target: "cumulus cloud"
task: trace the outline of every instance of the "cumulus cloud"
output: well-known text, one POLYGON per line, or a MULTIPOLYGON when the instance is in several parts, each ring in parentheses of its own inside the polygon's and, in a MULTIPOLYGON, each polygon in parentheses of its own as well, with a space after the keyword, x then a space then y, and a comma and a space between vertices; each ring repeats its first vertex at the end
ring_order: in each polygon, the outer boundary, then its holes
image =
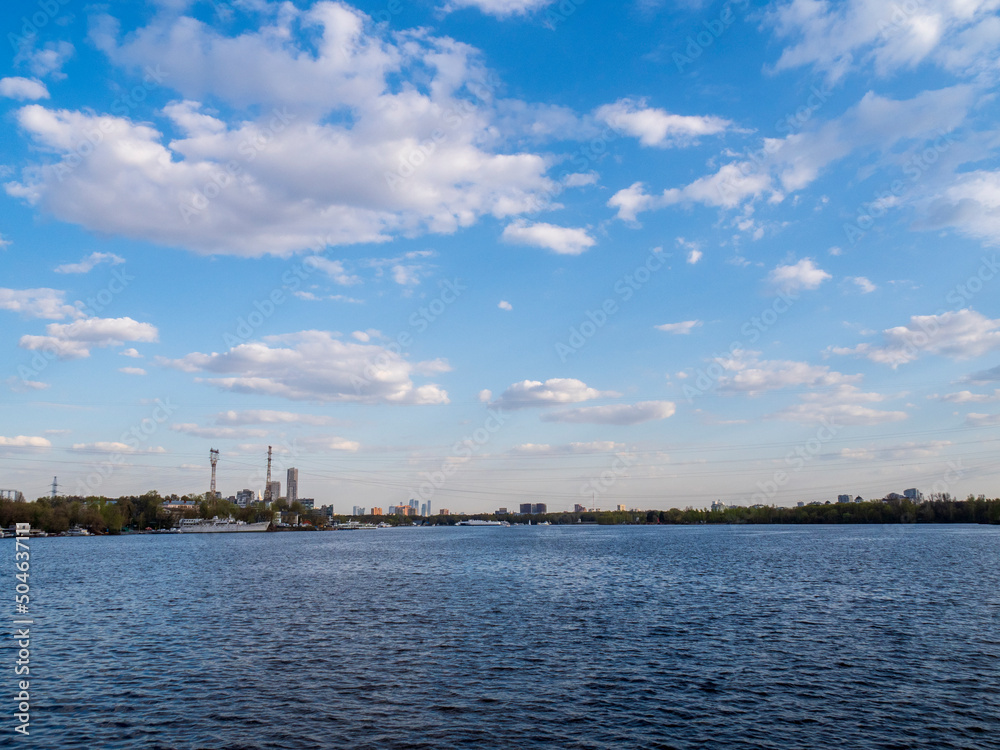
POLYGON ((643 146, 652 146, 664 148, 690 145, 696 142, 699 137, 719 134, 724 132, 730 127, 731 122, 722 118, 711 116, 687 116, 672 114, 662 109, 648 107, 645 100, 636 100, 625 98, 611 104, 602 106, 595 113, 597 118, 615 129, 637 138, 643 146))
POLYGON ((854 385, 846 384, 830 391, 802 394, 801 403, 772 414, 770 418, 807 424, 852 425, 877 425, 905 420, 908 416, 905 412, 876 409, 868 405, 886 400, 886 395, 862 392, 854 385))
POLYGON ((37 80, 20 77, 7 77, 0 79, 0 96, 20 100, 37 100, 50 98, 49 92, 43 83, 37 80))
POLYGON ((833 278, 830 274, 817 267, 812 259, 807 258, 790 265, 779 265, 772 270, 768 277, 769 282, 774 288, 787 292, 797 292, 803 290, 815 290, 825 281, 833 278))
POLYGON ((47 288, 25 289, 21 290, 6 288, 0 288, 0 310, 6 310, 19 313, 26 318, 37 318, 55 320, 71 317, 77 318, 83 315, 76 307, 65 303, 65 292, 58 290, 47 288))
POLYGON ((156 14, 148 25, 123 34, 113 17, 95 16, 91 38, 117 65, 136 70, 163 65, 164 84, 181 95, 159 113, 172 135, 154 122, 140 124, 123 117, 29 105, 16 112, 17 123, 39 151, 55 157, 25 169, 19 182, 7 183, 7 191, 61 220, 99 232, 126 236, 205 253, 228 253, 247 256, 280 255, 332 245, 384 241, 403 234, 452 233, 488 215, 501 220, 534 210, 560 187, 546 176, 549 165, 546 156, 507 148, 492 135, 497 103, 477 49, 423 29, 388 32, 359 11, 332 1, 301 9, 289 4, 258 4, 254 28, 231 37, 197 20, 173 13, 156 14), (75 153, 76 146, 92 131, 103 136, 85 160, 75 153), (201 106, 206 101, 219 102, 246 116, 226 118, 201 106), (225 172, 223 166, 235 163, 236 173, 225 172), (420 85, 398 84, 418 77, 420 85))
POLYGON ((59 359, 74 359, 90 357, 90 349, 122 345, 126 342, 156 342, 158 338, 158 330, 153 325, 136 321, 129 317, 121 318, 89 318, 75 321, 67 324, 48 323, 45 336, 23 335, 18 343, 23 349, 53 351, 59 359))
POLYGON ((966 419, 966 423, 971 426, 978 427, 993 426, 1000 425, 1000 414, 992 414, 992 415, 977 413, 969 413, 966 419))
POLYGON ((119 368, 119 372, 126 374, 132 375, 143 376, 147 374, 147 372, 145 369, 137 367, 123 367, 119 368))
POLYGON ((991 394, 974 393, 968 390, 940 395, 936 394, 927 397, 929 398, 948 403, 954 403, 958 404, 967 403, 983 403, 1000 401, 1000 389, 997 389, 991 394))
MULTIPOLYGON (((855 152, 891 156, 898 145, 932 141, 962 124, 975 99, 975 90, 969 85, 957 85, 950 88, 923 92, 907 100, 892 100, 870 92, 840 117, 790 134, 783 138, 767 138, 755 154, 722 165, 713 173, 698 178, 685 186, 668 188, 659 193, 649 192, 644 182, 636 182, 614 194, 607 202, 623 221, 635 222, 640 213, 680 204, 699 204, 731 210, 761 200, 779 204, 789 194, 803 189, 816 180, 829 165, 855 152)), ((745 225, 758 229, 752 222, 745 225)))
POLYGON ((829 81, 838 81, 853 69, 870 65, 878 76, 886 77, 903 70, 912 69, 922 62, 931 61, 950 72, 971 73, 979 71, 993 58, 1000 42, 995 3, 990 0, 973 0, 959 4, 946 0, 922 0, 918 3, 904 4, 872 3, 865 0, 848 0, 836 3, 816 2, 812 0, 792 0, 774 6, 765 18, 779 38, 788 41, 773 68, 775 72, 809 65, 825 73, 829 81))
POLYGON ((51 447, 51 442, 44 437, 19 435, 12 437, 0 436, 0 448, 17 449, 29 449, 46 448, 51 447))
POLYGON ((691 320, 675 323, 661 324, 654 327, 658 330, 677 335, 688 335, 696 328, 702 326, 702 321, 698 320, 691 320))
POLYGON ((849 277, 848 280, 854 284, 862 294, 868 294, 876 291, 878 287, 868 279, 862 276, 855 277, 849 277))
POLYGON ((212 439, 245 439, 251 437, 267 437, 268 431, 264 429, 254 429, 230 427, 201 426, 194 423, 178 423, 171 425, 170 429, 197 437, 212 439))
POLYGON ((517 15, 525 15, 543 8, 555 2, 555 0, 448 0, 445 5, 445 10, 452 11, 464 8, 475 8, 486 14, 501 18, 505 18, 517 15))
POLYGON ((240 411, 231 410, 215 414, 214 420, 216 424, 229 425, 282 424, 320 426, 333 424, 335 420, 331 417, 320 415, 305 414, 278 410, 246 410, 240 411))
POLYGON ((508 301, 502 300, 498 304, 498 308, 507 311, 512 311, 512 305, 508 301))
POLYGON ((440 372, 448 366, 440 361, 412 363, 392 350, 378 345, 344 342, 328 331, 310 330, 266 337, 262 340, 241 344, 221 353, 193 353, 176 360, 158 360, 163 364, 188 372, 207 374, 197 380, 227 391, 273 396, 300 401, 408 404, 448 404, 448 394, 436 384, 416 385, 411 376, 422 371, 440 372))
POLYGON ((125 260, 116 254, 110 253, 94 252, 77 263, 68 263, 57 266, 54 270, 58 273, 70 273, 75 274, 88 272, 101 263, 107 263, 113 265, 123 264, 125 260))
POLYGON ((501 237, 506 242, 550 249, 558 254, 579 255, 594 245, 596 241, 584 229, 559 226, 547 223, 518 220, 505 227, 501 237))
MULTIPOLYGON (((932 229, 951 227, 966 235, 983 241, 990 245, 1000 245, 1000 171, 977 170, 957 175, 951 183, 932 197, 923 202, 921 215, 916 224, 917 228, 932 229)), ((994 268, 997 264, 995 256, 993 262, 994 268)))
POLYGON ((126 454, 159 454, 167 452, 162 446, 140 447, 122 442, 112 441, 99 441, 92 443, 79 443, 72 446, 72 451, 91 453, 104 453, 113 454, 117 453, 126 454))
POLYGON ((830 347, 829 352, 839 355, 856 355, 866 357, 872 361, 890 365, 894 368, 915 360, 925 353, 938 355, 958 360, 977 357, 1000 348, 1000 320, 989 319, 972 309, 962 309, 958 311, 949 311, 936 315, 912 316, 907 324, 884 330, 881 344, 863 343, 852 348, 840 347, 830 347))
POLYGON ((613 392, 603 392, 590 387, 578 379, 566 378, 552 378, 543 382, 526 380, 513 384, 504 391, 499 398, 492 402, 493 406, 514 409, 533 407, 541 407, 580 402, 605 397, 611 397, 621 395, 613 392))
POLYGON ((585 423, 623 425, 632 425, 653 420, 661 420, 671 417, 676 411, 675 403, 668 401, 647 401, 630 404, 584 407, 547 412, 541 416, 542 421, 551 422, 585 423))
POLYGON ((51 386, 46 383, 38 381, 33 381, 21 378, 17 376, 10 376, 3 381, 11 391, 20 393, 46 389, 51 386))
POLYGON ((717 381, 719 393, 743 393, 754 396, 770 391, 788 388, 822 388, 860 382, 862 375, 846 375, 832 370, 827 366, 811 365, 805 362, 781 360, 762 360, 757 358, 758 352, 739 351, 729 358, 715 360, 730 374, 719 377, 717 381))

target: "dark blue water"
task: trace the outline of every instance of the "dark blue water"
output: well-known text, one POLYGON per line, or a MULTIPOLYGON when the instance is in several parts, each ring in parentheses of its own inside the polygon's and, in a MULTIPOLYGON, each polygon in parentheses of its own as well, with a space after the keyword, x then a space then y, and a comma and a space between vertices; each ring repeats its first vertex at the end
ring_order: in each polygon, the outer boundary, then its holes
MULTIPOLYGON (((574 527, 407 529, 341 533, 105 537, 32 540, 32 726, 29 740, 12 735, 13 698, 3 697, 1 746, 43 748, 708 748, 1000 748, 1000 527, 574 527)), ((0 600, 13 600, 13 541, 3 540, 0 555, 0 600)), ((0 649, 4 696, 12 696, 14 650, 9 637, 0 649)))

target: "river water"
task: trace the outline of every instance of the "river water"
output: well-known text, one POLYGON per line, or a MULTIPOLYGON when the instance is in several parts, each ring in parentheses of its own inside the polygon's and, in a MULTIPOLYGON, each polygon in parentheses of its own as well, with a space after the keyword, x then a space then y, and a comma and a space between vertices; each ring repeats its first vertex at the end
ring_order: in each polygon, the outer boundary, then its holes
MULTIPOLYGON (((584 527, 441 528, 325 533, 162 535, 31 540, 31 722, 29 739, 13 735, 15 642, 9 636, 0 647, 6 702, 0 746, 43 748, 227 748, 414 748, 1000 748, 1000 526, 898 526, 584 527)), ((14 586, 13 539, 0 545, 0 592, 12 622, 14 586)))

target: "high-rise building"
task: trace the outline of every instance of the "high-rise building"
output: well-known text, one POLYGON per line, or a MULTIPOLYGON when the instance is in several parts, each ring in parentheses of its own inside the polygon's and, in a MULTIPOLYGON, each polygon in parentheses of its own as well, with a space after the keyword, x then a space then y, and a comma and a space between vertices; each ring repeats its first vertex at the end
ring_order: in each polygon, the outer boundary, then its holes
POLYGON ((298 472, 297 468, 289 468, 287 472, 286 495, 289 506, 298 499, 298 472))
POLYGON ((315 507, 315 502, 314 498, 298 498, 297 500, 303 508, 305 510, 313 510, 315 507))
POLYGON ((543 514, 547 513, 547 508, 546 504, 542 503, 537 503, 530 506, 531 510, 529 511, 533 514, 543 514))
POLYGON ((358 506, 353 506, 352 516, 361 516, 366 515, 364 507, 358 506))
POLYGON ((574 505, 574 512, 577 513, 583 512, 587 511, 585 506, 578 503, 574 505))
POLYGON ((522 503, 519 510, 520 514, 532 514, 532 507, 531 503, 522 503))
POLYGON ((443 508, 439 510, 439 515, 446 516, 450 515, 450 510, 446 509, 443 508))
POLYGON ((369 515, 376 516, 382 516, 383 514, 383 509, 380 507, 373 507, 371 510, 371 514, 369 515))
POLYGON ((905 497, 916 502, 920 502, 923 500, 923 496, 922 492, 915 488, 905 489, 903 495, 905 497))
POLYGON ((280 496, 280 489, 281 485, 280 481, 271 481, 268 486, 265 496, 270 498, 271 502, 277 501, 280 496))
POLYGON ((255 502, 257 497, 257 493, 250 489, 242 489, 235 495, 235 502, 238 507, 244 508, 255 502))
POLYGON ((851 499, 850 495, 846 494, 839 494, 837 502, 840 503, 850 503, 851 499))

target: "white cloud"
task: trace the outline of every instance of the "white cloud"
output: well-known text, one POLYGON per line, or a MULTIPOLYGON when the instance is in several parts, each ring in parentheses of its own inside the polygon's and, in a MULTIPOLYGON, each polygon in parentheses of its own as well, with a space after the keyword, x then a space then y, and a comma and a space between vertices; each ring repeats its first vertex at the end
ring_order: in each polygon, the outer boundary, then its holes
POLYGON ((107 453, 112 454, 116 453, 129 454, 160 454, 166 452, 164 448, 159 446, 152 446, 148 448, 140 448, 134 445, 119 442, 109 441, 99 441, 92 443, 79 443, 72 446, 72 451, 92 453, 107 453))
POLYGON ((360 277, 350 274, 346 271, 342 261, 336 261, 325 258, 321 256, 310 256, 304 260, 304 265, 311 266, 319 270, 325 274, 337 284, 346 286, 361 283, 360 277))
POLYGON ((359 442, 340 437, 328 436, 310 436, 297 439, 298 444, 304 448, 316 452, 357 452, 361 447, 359 442))
POLYGON ((478 400, 482 403, 488 403, 492 401, 493 397, 492 391, 488 389, 482 389, 478 395, 478 400))
POLYGON ((193 353, 177 360, 158 360, 163 364, 188 372, 208 373, 197 380, 227 391, 264 395, 302 401, 407 404, 435 404, 448 403, 447 393, 435 384, 416 386, 410 377, 424 368, 436 372, 442 371, 441 363, 410 363, 402 355, 382 346, 341 341, 331 332, 312 330, 266 337, 261 341, 241 344, 223 353, 193 353))
POLYGON ((700 136, 716 135, 725 132, 732 123, 722 118, 711 116, 684 116, 669 113, 662 109, 647 107, 645 100, 634 100, 625 98, 619 100, 613 104, 601 106, 595 113, 597 118, 614 128, 638 139, 642 145, 662 148, 684 146, 696 143, 700 136))
POLYGON ((876 291, 878 287, 868 279, 862 276, 855 277, 848 277, 848 280, 854 283, 862 294, 867 294, 876 291))
POLYGON ((540 222, 528 222, 524 220, 518 220, 506 226, 502 234, 502 239, 507 242, 551 249, 558 254, 577 255, 583 253, 597 242, 589 235, 585 229, 579 228, 564 227, 540 222))
POLYGON ((627 448, 626 444, 612 441, 595 441, 591 442, 575 442, 563 445, 538 444, 528 443, 517 445, 511 448, 510 453, 524 455, 537 455, 541 454, 558 455, 571 455, 609 453, 619 452, 627 448))
POLYGON ((996 3, 991 0, 970 0, 961 3, 948 0, 923 0, 911 3, 876 3, 860 0, 830 3, 816 0, 793 0, 777 5, 766 17, 778 37, 791 40, 772 69, 781 71, 803 66, 812 66, 826 73, 829 81, 841 80, 851 69, 870 65, 878 76, 886 77, 903 70, 912 69, 928 59, 953 72, 974 73, 988 65, 1000 43, 995 15, 996 3))
POLYGON ((231 427, 203 426, 193 423, 179 423, 171 425, 170 429, 178 432, 209 439, 244 439, 252 437, 267 437, 268 431, 264 429, 252 429, 231 427))
POLYGON ((49 384, 42 382, 23 379, 17 376, 11 376, 5 379, 5 383, 11 391, 21 393, 36 390, 43 390, 49 388, 49 384))
POLYGON ((992 426, 1000 425, 1000 414, 992 414, 992 415, 977 413, 969 413, 967 416, 966 421, 968 425, 977 427, 992 426))
POLYGON ((30 350, 48 350, 54 352, 59 359, 73 359, 90 357, 90 348, 98 347, 119 346, 127 342, 156 342, 158 338, 158 330, 150 324, 138 322, 129 317, 121 318, 89 318, 75 321, 68 324, 47 324, 45 336, 23 335, 18 343, 22 348, 30 350))
POLYGON ((810 424, 820 423, 837 426, 876 425, 901 421, 907 418, 906 412, 878 410, 866 404, 882 402, 887 398, 881 394, 861 392, 858 388, 852 385, 841 385, 835 390, 816 393, 808 393, 801 396, 801 403, 770 415, 774 419, 810 424))
POLYGON ((119 352, 119 355, 124 356, 131 358, 142 358, 143 354, 142 356, 135 348, 130 347, 119 352))
MULTIPOLYGON (((893 150, 901 143, 912 144, 935 140, 962 124, 976 97, 975 90, 967 84, 923 92, 908 100, 892 100, 869 92, 854 106, 838 118, 792 133, 781 139, 767 138, 753 154, 720 166, 715 173, 703 176, 682 187, 667 188, 659 194, 649 193, 641 181, 613 194, 608 203, 623 221, 635 222, 639 213, 679 204, 696 204, 731 209, 765 199, 772 203, 781 203, 788 194, 804 189, 818 178, 826 167, 854 152, 875 153, 895 160, 893 150)), ((745 223, 746 230, 759 230, 752 222, 745 223)))
POLYGON ((931 198, 924 201, 921 206, 921 215, 916 224, 918 228, 934 229, 952 227, 967 236, 982 240, 990 245, 1000 245, 1000 171, 975 170, 963 173, 954 178, 953 182, 931 198))
POLYGON ((830 347, 829 352, 839 355, 853 354, 866 357, 872 361, 890 365, 894 368, 919 358, 922 353, 935 354, 959 360, 977 357, 1000 348, 1000 319, 992 320, 971 309, 964 309, 957 311, 949 311, 936 315, 912 316, 908 324, 884 330, 881 344, 862 343, 852 348, 830 347))
POLYGON ((690 320, 681 322, 657 325, 654 327, 658 330, 677 335, 687 335, 691 333, 693 329, 701 326, 703 321, 697 320, 690 320))
POLYGON ((82 313, 75 307, 65 303, 65 291, 46 288, 26 289, 20 290, 5 288, 0 288, 0 310, 6 310, 16 312, 27 318, 38 318, 56 320, 68 317, 81 317, 82 313))
POLYGON ((825 281, 833 278, 830 274, 817 267, 812 259, 806 258, 792 265, 779 265, 771 271, 768 278, 771 285, 777 289, 787 292, 797 292, 803 290, 815 290, 825 281))
POLYGON ((36 39, 32 38, 30 46, 24 46, 18 53, 17 60, 26 62, 33 75, 40 78, 50 76, 57 81, 67 77, 62 72, 62 67, 75 52, 74 46, 70 43, 63 40, 46 43, 41 49, 34 49, 33 44, 36 39))
POLYGON ((68 263, 57 266, 54 270, 58 273, 69 273, 73 274, 82 273, 87 273, 99 264, 104 263, 108 263, 114 265, 122 264, 126 261, 116 254, 110 253, 95 252, 76 263, 68 263))
POLYGON ((954 403, 958 404, 967 403, 984 403, 1000 401, 1000 389, 996 389, 993 394, 977 394, 967 390, 941 395, 934 394, 928 398, 948 403, 954 403))
POLYGON ((272 424, 282 424, 320 426, 333 424, 335 420, 331 417, 319 415, 304 414, 275 410, 251 410, 237 411, 231 410, 215 415, 214 421, 218 424, 231 425, 272 424))
POLYGON ((594 171, 585 173, 573 173, 566 176, 563 181, 563 185, 570 188, 587 186, 598 183, 598 174, 594 171))
POLYGON ((588 386, 578 379, 566 378, 552 378, 544 382, 525 380, 511 385, 492 404, 501 408, 517 409, 529 407, 541 407, 580 402, 605 397, 619 396, 613 392, 602 392, 588 386))
POLYGON ((147 372, 145 369, 137 367, 123 367, 119 368, 119 372, 126 374, 139 376, 143 376, 147 374, 147 372))
POLYGON ((34 100, 50 98, 49 92, 43 83, 37 80, 20 77, 7 77, 0 80, 0 96, 21 100, 34 100))
POLYGON ((548 156, 505 148, 491 128, 497 116, 496 101, 478 50, 422 29, 389 32, 360 12, 340 3, 318 3, 307 9, 276 3, 257 6, 253 29, 230 37, 196 20, 175 14, 156 14, 147 26, 120 35, 118 22, 108 16, 96 17, 91 38, 115 63, 132 70, 162 65, 165 81, 181 98, 158 113, 170 123, 171 137, 155 124, 139 124, 122 117, 28 105, 17 112, 18 123, 40 153, 54 154, 55 161, 27 166, 19 183, 7 183, 7 191, 59 219, 99 232, 126 236, 210 254, 281 255, 331 245, 386 241, 398 235, 449 234, 490 215, 501 220, 534 210, 560 189, 547 175, 548 156), (74 148, 96 129, 103 138, 81 162, 74 148), (202 101, 225 104, 248 119, 205 113, 202 101), (215 177, 225 184, 208 198, 203 190, 215 177), (230 162, 240 168, 235 176, 220 171, 230 162))
POLYGON ((727 371, 734 374, 719 377, 717 381, 718 391, 722 393, 745 393, 753 397, 769 391, 790 388, 823 388, 859 382, 861 375, 846 375, 832 370, 827 366, 811 365, 805 362, 780 360, 757 360, 757 352, 738 351, 731 358, 715 360, 727 371))
POLYGON ((512 311, 512 305, 508 301, 502 300, 498 304, 498 308, 507 311, 512 311))
POLYGON ((941 454, 942 449, 953 444, 949 441, 929 441, 924 443, 908 442, 896 446, 877 448, 845 448, 840 451, 839 456, 854 460, 877 460, 897 462, 922 458, 931 458, 941 454))
POLYGON ((516 15, 524 15, 538 10, 552 4, 556 0, 447 0, 444 10, 451 11, 463 8, 476 8, 486 14, 500 18, 504 18, 516 15))
POLYGON ((0 448, 30 449, 35 448, 46 448, 51 447, 51 442, 44 437, 17 435, 19 436, 11 437, 0 436, 0 448))
POLYGON ((583 407, 556 411, 545 413, 541 416, 541 421, 552 422, 585 423, 623 425, 631 425, 653 420, 667 419, 675 413, 676 407, 672 401, 649 401, 631 404, 583 407))

